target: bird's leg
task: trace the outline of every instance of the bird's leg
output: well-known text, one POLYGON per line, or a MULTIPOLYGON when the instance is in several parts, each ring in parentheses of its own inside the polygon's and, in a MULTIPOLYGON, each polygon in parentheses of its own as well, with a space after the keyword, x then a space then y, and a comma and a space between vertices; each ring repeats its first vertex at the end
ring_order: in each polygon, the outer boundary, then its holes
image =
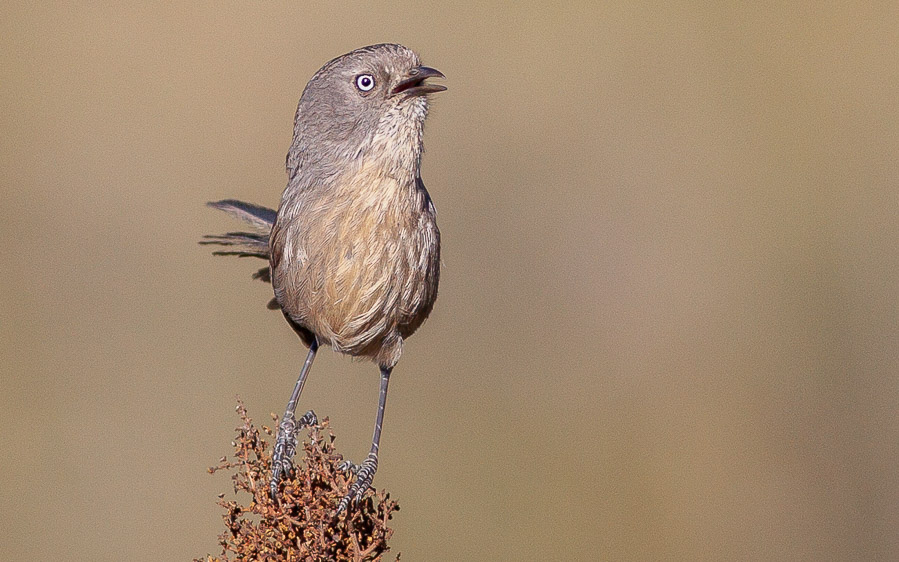
POLYGON ((316 414, 311 409, 297 421, 295 415, 296 407, 307 376, 316 354, 318 347, 318 341, 313 339, 307 356, 279 426, 272 461, 272 477, 270 485, 270 492, 272 499, 276 500, 280 480, 282 476, 288 474, 293 467, 292 461, 298 444, 297 433, 301 428, 317 424, 316 414))
POLYGON ((340 502, 337 511, 339 513, 345 510, 351 502, 358 503, 371 484, 378 465, 378 458, 379 444, 387 395, 389 379, 392 368, 381 367, 380 390, 377 416, 375 425, 370 453, 362 464, 357 466, 347 461, 340 466, 345 470, 355 473, 356 478, 348 492, 340 502))

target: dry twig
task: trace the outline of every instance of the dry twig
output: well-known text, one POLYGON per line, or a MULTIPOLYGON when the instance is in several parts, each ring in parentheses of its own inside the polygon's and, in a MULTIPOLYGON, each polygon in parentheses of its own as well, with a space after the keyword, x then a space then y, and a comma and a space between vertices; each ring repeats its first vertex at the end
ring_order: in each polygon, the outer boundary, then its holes
MULTIPOLYGON (((348 476, 337 467, 344 458, 333 449, 334 438, 327 419, 309 429, 309 440, 303 443, 305 458, 297 458, 295 474, 283 482, 278 504, 269 497, 268 480, 271 474, 271 447, 248 415, 242 402, 238 400, 237 411, 242 421, 234 441, 235 455, 233 461, 223 457, 218 466, 209 469, 211 473, 223 470, 231 472, 236 500, 226 500, 222 493, 218 503, 225 511, 223 518, 227 529, 218 537, 223 551, 219 557, 209 556, 194 562, 224 562, 234 560, 293 561, 313 561, 328 560, 362 562, 383 560, 393 531, 386 525, 399 508, 386 492, 369 490, 358 505, 341 514, 336 514, 337 505, 349 488, 348 476)), ((263 425, 262 432, 272 438, 272 430, 263 425)))

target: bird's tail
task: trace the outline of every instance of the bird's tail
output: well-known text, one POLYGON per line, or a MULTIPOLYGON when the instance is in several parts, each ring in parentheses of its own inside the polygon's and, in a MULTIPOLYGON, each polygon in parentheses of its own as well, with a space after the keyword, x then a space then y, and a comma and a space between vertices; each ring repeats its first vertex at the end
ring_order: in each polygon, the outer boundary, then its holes
MULTIPOLYGON (((223 246, 227 248, 214 251, 213 255, 232 255, 240 257, 255 257, 266 260, 270 258, 269 238, 276 216, 276 211, 268 208, 230 199, 214 202, 208 202, 209 206, 223 211, 247 223, 252 230, 248 232, 231 232, 219 235, 205 235, 199 243, 203 245, 212 245, 223 246)), ((267 265, 253 274, 253 278, 271 283, 270 271, 267 265)))

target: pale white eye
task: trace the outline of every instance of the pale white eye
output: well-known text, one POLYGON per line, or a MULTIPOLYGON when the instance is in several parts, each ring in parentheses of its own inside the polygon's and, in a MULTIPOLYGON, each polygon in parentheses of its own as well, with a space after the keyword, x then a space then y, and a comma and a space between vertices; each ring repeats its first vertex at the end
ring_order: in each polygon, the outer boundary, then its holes
POLYGON ((375 83, 374 76, 367 74, 363 74, 356 77, 356 85, 360 91, 367 92, 374 88, 375 83))

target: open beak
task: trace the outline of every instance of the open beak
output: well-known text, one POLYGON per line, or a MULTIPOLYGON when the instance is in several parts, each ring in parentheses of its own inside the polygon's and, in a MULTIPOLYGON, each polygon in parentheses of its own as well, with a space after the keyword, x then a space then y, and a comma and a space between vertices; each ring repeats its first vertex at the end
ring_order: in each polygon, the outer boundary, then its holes
POLYGON ((446 78, 441 72, 433 68, 422 66, 411 68, 406 77, 391 90, 394 95, 404 93, 409 96, 419 96, 446 90, 447 89, 444 85, 426 83, 425 80, 429 78, 446 78))

